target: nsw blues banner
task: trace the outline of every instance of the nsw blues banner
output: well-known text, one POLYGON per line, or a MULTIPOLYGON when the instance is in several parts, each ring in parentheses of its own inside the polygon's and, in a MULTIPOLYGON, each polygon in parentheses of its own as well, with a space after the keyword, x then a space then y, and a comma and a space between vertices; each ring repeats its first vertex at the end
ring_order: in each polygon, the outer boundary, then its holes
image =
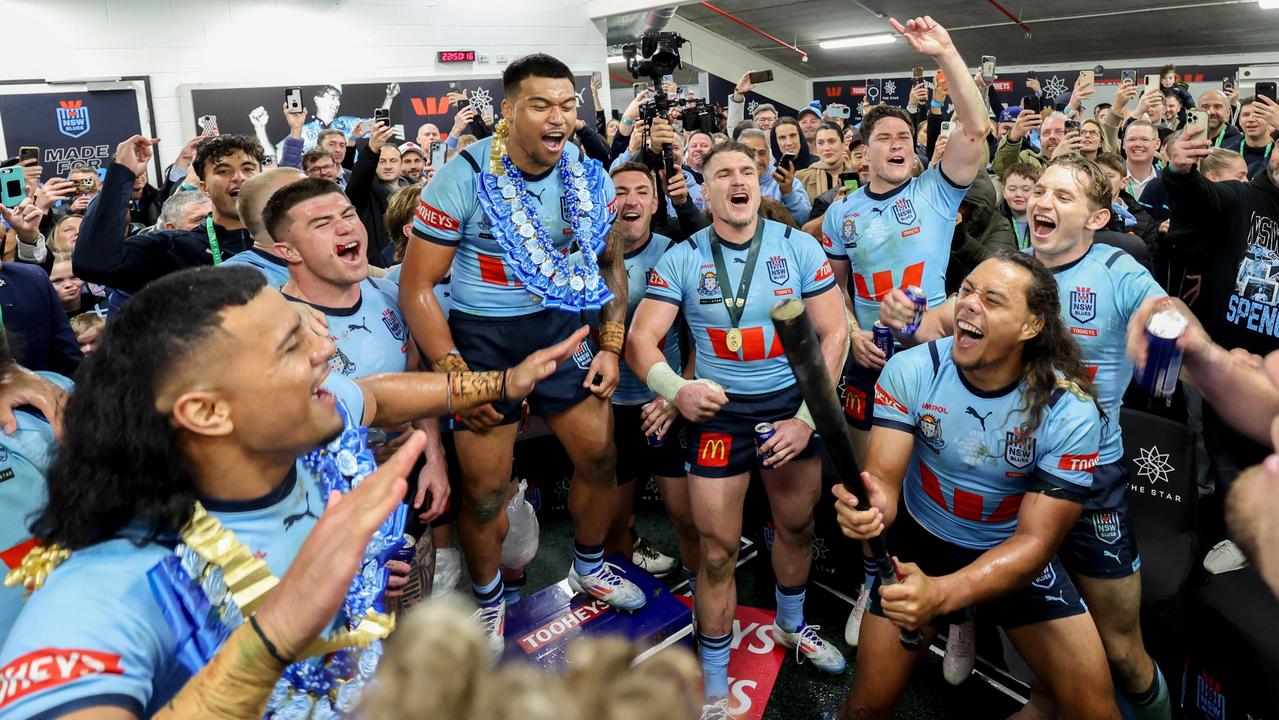
POLYGON ((140 132, 138 94, 130 88, 99 91, 75 91, 29 94, 0 95, 0 116, 5 142, 5 157, 15 157, 22 146, 38 146, 45 177, 65 177, 71 166, 82 162, 94 167, 108 165, 118 143, 140 132))

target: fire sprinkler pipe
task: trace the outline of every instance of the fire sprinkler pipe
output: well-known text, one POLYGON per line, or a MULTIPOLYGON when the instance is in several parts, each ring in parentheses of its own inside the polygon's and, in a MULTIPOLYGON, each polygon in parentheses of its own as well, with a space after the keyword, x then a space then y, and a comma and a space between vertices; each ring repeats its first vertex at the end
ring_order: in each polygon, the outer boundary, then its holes
POLYGON ((794 51, 800 55, 803 62, 808 62, 808 53, 794 45, 786 42, 735 16, 717 7, 709 2, 702 1, 700 4, 724 17, 729 19, 758 34, 769 39, 778 44, 794 51))
POLYGON ((995 0, 988 0, 988 2, 1011 20, 1029 36, 1031 33, 1031 28, 1026 24, 1017 16, 1012 13, 998 2, 995 0))

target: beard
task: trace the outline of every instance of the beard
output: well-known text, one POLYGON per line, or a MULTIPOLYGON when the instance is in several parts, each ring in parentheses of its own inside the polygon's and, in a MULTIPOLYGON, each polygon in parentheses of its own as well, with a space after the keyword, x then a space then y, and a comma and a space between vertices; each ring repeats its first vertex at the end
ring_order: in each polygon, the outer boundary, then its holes
POLYGON ((743 229, 750 226, 755 219, 754 215, 749 215, 743 218, 736 218, 726 213, 720 218, 728 225, 736 229, 743 229))
POLYGON ((1279 188, 1279 165, 1273 162, 1267 164, 1267 174, 1272 184, 1277 188, 1279 188))

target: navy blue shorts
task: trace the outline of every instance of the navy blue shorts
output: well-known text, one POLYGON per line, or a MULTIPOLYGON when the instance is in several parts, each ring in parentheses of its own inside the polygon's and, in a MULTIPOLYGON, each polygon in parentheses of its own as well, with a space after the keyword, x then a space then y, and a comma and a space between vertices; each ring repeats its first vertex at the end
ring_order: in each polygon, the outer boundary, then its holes
MULTIPOLYGON (((1068 570, 1089 578, 1114 579, 1131 576, 1141 569, 1141 560, 1135 535, 1132 529, 1126 499, 1121 498, 1119 505, 1112 508, 1092 510, 1085 509, 1077 522, 1066 536, 1059 550, 1059 556, 1068 570)), ((1128 471, 1126 464, 1121 461, 1095 467, 1094 482, 1121 482, 1126 486, 1128 471)))
MULTIPOLYGON (((1028 586, 980 605, 976 609, 982 620, 989 619, 1005 629, 1083 614, 1087 609, 1060 560, 1056 556, 1028 586)), ((904 562, 914 562, 928 575, 934 577, 953 573, 975 561, 985 550, 966 548, 944 541, 926 530, 903 507, 889 531, 886 541, 890 552, 904 562)), ((876 576, 872 589, 868 609, 875 615, 884 616, 878 590, 879 580, 876 576)), ((934 618, 933 625, 963 621, 962 612, 934 618)))
MULTIPOLYGON (((755 443, 755 427, 760 422, 773 422, 793 418, 803 400, 797 384, 784 389, 760 395, 736 395, 728 392, 729 402, 707 421, 699 424, 690 424, 686 431, 685 465, 688 473, 702 477, 715 478, 729 477, 749 472, 760 466, 755 443)), ((814 433, 805 449, 794 460, 813 456, 820 447, 820 438, 814 433)))
POLYGON ((866 368, 857 363, 850 352, 846 360, 838 387, 838 391, 843 407, 846 423, 857 430, 868 431, 873 427, 874 389, 883 368, 866 368))
POLYGON ((651 476, 680 478, 685 477, 683 420, 677 418, 665 435, 665 443, 657 447, 650 446, 642 430, 642 404, 630 405, 620 405, 614 404, 612 408, 614 416, 614 440, 617 451, 617 476, 619 484, 638 480, 644 483, 651 476))
MULTIPOLYGON (((449 316, 449 325, 456 347, 471 370, 477 371, 504 370, 519 364, 532 352, 558 343, 583 326, 580 315, 551 310, 513 317, 486 317, 469 314, 453 309, 449 316)), ((537 383, 533 391, 527 398, 532 414, 541 417, 551 416, 575 406, 591 395, 590 390, 581 386, 596 351, 593 342, 588 336, 569 360, 560 363, 553 375, 537 383)), ((493 404, 503 416, 502 425, 518 422, 520 415, 520 400, 493 404)))

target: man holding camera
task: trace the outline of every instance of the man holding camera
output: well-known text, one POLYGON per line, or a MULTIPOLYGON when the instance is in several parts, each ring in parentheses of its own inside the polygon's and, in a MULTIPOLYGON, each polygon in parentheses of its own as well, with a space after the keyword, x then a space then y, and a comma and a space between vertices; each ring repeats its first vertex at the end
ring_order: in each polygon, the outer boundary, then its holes
MULTIPOLYGON (((616 459, 609 399, 618 381, 627 305, 627 279, 618 242, 609 236, 615 205, 614 186, 599 164, 586 159, 570 141, 577 118, 577 100, 572 71, 556 58, 537 53, 514 61, 504 72, 503 121, 493 136, 474 143, 441 169, 423 191, 401 273, 400 304, 417 343, 438 370, 499 368, 544 339, 564 340, 579 328, 581 310, 600 310, 600 351, 587 342, 528 398, 532 412, 543 417, 575 465, 568 506, 576 524, 575 553, 568 580, 573 589, 626 611, 644 606, 645 594, 603 560, 603 549, 612 514, 599 509, 612 506, 616 483, 616 459), (446 320, 432 289, 451 270, 452 308, 446 320), (576 245, 582 263, 570 266, 564 254, 576 245)), ((496 654, 502 650, 505 616, 499 552, 508 528, 504 505, 520 411, 519 402, 497 402, 464 413, 455 441, 464 479, 459 532, 479 609, 474 617, 487 633, 496 654)))

